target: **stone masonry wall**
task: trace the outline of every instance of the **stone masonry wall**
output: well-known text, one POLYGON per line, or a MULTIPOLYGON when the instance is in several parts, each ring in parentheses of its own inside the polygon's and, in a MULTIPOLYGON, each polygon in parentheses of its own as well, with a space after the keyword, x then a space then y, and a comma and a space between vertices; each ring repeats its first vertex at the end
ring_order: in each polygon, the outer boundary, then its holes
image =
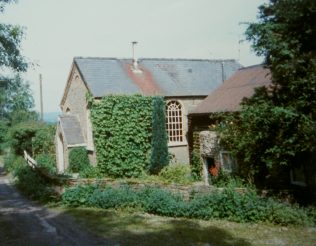
POLYGON ((74 65, 74 67, 69 78, 70 84, 67 95, 66 94, 66 99, 63 105, 61 105, 63 114, 64 113, 65 115, 68 108, 69 109, 71 114, 77 114, 79 117, 80 123, 83 130, 83 134, 85 139, 87 139, 87 108, 86 95, 88 91, 78 71, 74 65))

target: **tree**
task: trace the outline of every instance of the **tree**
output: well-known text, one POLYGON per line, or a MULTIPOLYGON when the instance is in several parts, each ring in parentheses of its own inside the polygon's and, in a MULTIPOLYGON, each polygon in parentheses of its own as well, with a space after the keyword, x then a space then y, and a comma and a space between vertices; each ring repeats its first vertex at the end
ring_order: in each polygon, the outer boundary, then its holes
POLYGON ((168 140, 166 128, 165 117, 165 105, 164 101, 162 97, 155 97, 153 100, 153 106, 152 125, 152 129, 151 152, 151 157, 149 171, 153 174, 158 174, 162 168, 168 165, 169 161, 168 144, 168 140))
MULTIPOLYGON (((27 67, 27 63, 25 59, 21 54, 20 50, 21 42, 23 38, 23 30, 21 27, 14 25, 0 23, 0 66, 1 68, 5 67, 19 72, 26 71, 27 67)), ((11 3, 16 1, 13 0, 0 0, 0 12, 3 12, 6 4, 11 3)))
MULTIPOLYGON (((36 117, 36 113, 29 111, 34 105, 34 101, 28 83, 24 82, 19 74, 17 74, 12 78, 1 75, 0 78, 0 120, 4 126, 4 122, 12 124, 36 117)), ((23 36, 23 28, 13 25, 0 23, 0 66, 3 70, 16 73, 23 72, 27 70, 28 65, 25 58, 20 54, 21 43, 23 36)), ((10 3, 17 2, 14 0, 0 0, 0 14, 4 11, 5 6, 10 3)))
POLYGON ((2 119, 6 119, 10 120, 11 124, 14 124, 26 120, 32 119, 36 119, 36 114, 30 110, 34 107, 34 99, 33 99, 29 84, 23 80, 21 76, 18 73, 13 79, 7 78, 3 79, 3 84, 5 85, 1 88, 0 107, 0 114, 2 119))
POLYGON ((283 166, 291 167, 302 163, 302 157, 312 156, 316 149, 316 36, 316 0, 270 0, 270 3, 259 7, 259 22, 250 24, 246 32, 247 39, 252 42, 252 46, 257 55, 265 56, 265 66, 271 70, 272 84, 270 88, 258 88, 252 98, 243 100, 241 113, 235 115, 226 116, 220 126, 219 131, 226 146, 230 147, 240 161, 245 173, 265 172, 271 174, 271 170, 275 170, 283 166), (225 122, 234 122, 234 124, 225 124, 225 122))

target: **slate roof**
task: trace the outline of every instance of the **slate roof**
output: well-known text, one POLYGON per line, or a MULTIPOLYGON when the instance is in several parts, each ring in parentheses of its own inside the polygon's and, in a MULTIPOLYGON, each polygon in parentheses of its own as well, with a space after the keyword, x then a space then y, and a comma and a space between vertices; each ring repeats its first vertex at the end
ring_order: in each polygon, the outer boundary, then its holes
POLYGON ((59 115, 60 121, 60 125, 62 129, 63 135, 68 146, 71 145, 85 145, 85 141, 83 136, 82 133, 78 117, 74 115, 61 115, 60 117, 59 115))
POLYGON ((75 57, 74 61, 82 77, 88 88, 94 97, 100 97, 111 94, 118 95, 124 94, 125 95, 137 94, 152 95, 175 96, 206 96, 211 91, 220 85, 222 81, 228 78, 237 70, 242 66, 234 60, 210 60, 188 59, 138 59, 139 68, 143 73, 136 73, 132 72, 132 59, 104 58, 91 58, 75 57))
POLYGON ((256 87, 269 86, 271 82, 270 70, 263 67, 263 65, 257 65, 255 66, 247 67, 239 69, 239 70, 221 85, 207 96, 190 114, 192 115, 197 114, 207 114, 219 112, 232 112, 240 110, 240 104, 243 98, 248 98, 252 96, 256 87))

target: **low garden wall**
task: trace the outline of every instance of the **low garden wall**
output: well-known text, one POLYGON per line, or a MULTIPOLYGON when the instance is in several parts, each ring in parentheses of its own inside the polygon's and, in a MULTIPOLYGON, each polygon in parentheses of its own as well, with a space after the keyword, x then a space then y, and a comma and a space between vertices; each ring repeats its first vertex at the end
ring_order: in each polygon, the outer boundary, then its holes
MULTIPOLYGON (((136 190, 140 190, 146 187, 160 188, 171 192, 175 194, 181 194, 185 200, 189 200, 193 194, 205 194, 210 193, 216 191, 221 191, 225 188, 220 188, 213 186, 207 186, 202 183, 197 183, 190 185, 171 184, 167 184, 148 182, 141 182, 133 180, 117 180, 106 178, 104 179, 69 179, 65 180, 65 186, 73 186, 89 184, 96 184, 102 186, 110 186, 114 188, 117 188, 121 186, 127 185, 132 188, 136 190)), ((236 192, 242 193, 246 191, 246 188, 235 188, 236 192)), ((59 187, 59 192, 63 192, 65 187, 59 187)))

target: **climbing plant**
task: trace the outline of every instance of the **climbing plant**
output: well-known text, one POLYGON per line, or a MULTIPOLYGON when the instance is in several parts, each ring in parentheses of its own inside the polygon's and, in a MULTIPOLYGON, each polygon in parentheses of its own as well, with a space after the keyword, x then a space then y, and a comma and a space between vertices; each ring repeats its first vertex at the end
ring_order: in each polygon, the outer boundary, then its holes
POLYGON ((94 138, 96 148, 98 165, 101 172, 106 175, 114 177, 137 177, 146 170, 150 165, 152 149, 151 145, 152 135, 153 100, 157 97, 147 97, 139 95, 127 96, 115 96, 111 95, 98 100, 88 99, 91 112, 94 138))
POLYGON ((152 140, 151 142, 152 148, 150 166, 150 171, 152 174, 156 174, 160 172, 169 162, 168 146, 167 145, 168 141, 166 129, 165 116, 165 103, 162 97, 155 97, 153 100, 153 104, 152 127, 152 140))

